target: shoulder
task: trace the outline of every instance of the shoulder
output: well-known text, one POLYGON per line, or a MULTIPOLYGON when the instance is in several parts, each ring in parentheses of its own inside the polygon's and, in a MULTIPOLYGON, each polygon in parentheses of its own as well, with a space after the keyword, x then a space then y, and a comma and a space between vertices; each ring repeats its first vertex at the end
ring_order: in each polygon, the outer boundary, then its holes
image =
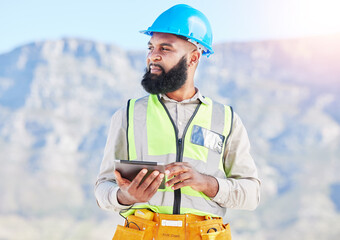
POLYGON ((125 105, 125 106, 120 107, 119 109, 115 111, 112 117, 113 118, 123 117, 123 116, 127 114, 127 111, 132 104, 148 101, 149 97, 149 95, 146 95, 146 96, 139 98, 132 98, 127 101, 125 105))
POLYGON ((207 101, 208 102, 215 104, 223 105, 227 107, 231 107, 232 109, 231 105, 226 104, 225 101, 222 100, 225 100, 220 98, 219 100, 217 97, 217 99, 207 96, 202 95, 202 98, 206 101, 202 101, 203 103, 207 101))
POLYGON ((123 106, 125 107, 122 107, 115 111, 111 117, 111 125, 113 125, 124 122, 127 118, 127 113, 126 115, 127 110, 127 106, 123 106))
POLYGON ((206 101, 207 102, 208 102, 216 106, 224 107, 225 110, 230 112, 231 115, 234 115, 233 107, 230 105, 223 103, 219 102, 221 101, 215 101, 217 100, 208 97, 204 97, 204 98, 206 101))
POLYGON ((148 102, 150 95, 146 95, 146 96, 140 98, 130 99, 129 99, 127 103, 127 107, 129 110, 132 105, 134 107, 139 106, 146 106, 148 102))
POLYGON ((222 103, 222 101, 216 100, 209 97, 204 96, 204 98, 208 99, 208 101, 210 101, 214 104, 222 106, 224 106, 225 110, 228 111, 229 111, 232 120, 231 122, 233 131, 235 131, 235 129, 243 129, 244 127, 243 123, 240 116, 237 112, 235 112, 232 106, 224 103, 222 103))
POLYGON ((240 116, 240 115, 235 112, 234 111, 233 115, 232 132, 246 132, 246 129, 244 124, 240 116))
POLYGON ((138 98, 133 98, 128 100, 128 104, 130 102, 134 102, 147 101, 149 99, 150 95, 148 95, 138 98))
POLYGON ((128 110, 132 108, 130 107, 138 108, 140 105, 147 104, 149 97, 149 95, 139 98, 131 99, 129 99, 124 106, 116 110, 113 114, 111 120, 113 122, 121 121, 125 122, 127 120, 128 116, 128 110))

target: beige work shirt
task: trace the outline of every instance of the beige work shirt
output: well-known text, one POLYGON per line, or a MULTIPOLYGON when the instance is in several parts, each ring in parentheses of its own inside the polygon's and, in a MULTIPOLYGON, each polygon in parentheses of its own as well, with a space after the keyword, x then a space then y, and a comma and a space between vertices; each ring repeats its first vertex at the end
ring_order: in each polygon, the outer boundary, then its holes
MULTIPOLYGON (((238 115, 234 113, 232 130, 226 146, 223 158, 224 162, 224 168, 227 179, 216 178, 219 185, 219 189, 217 195, 211 199, 221 206, 227 208, 253 210, 258 206, 260 197, 260 182, 255 164, 250 152, 250 144, 246 130, 241 120, 238 115)), ((105 210, 118 211, 131 207, 130 206, 122 205, 117 201, 117 192, 119 188, 115 181, 114 170, 114 159, 128 159, 126 133, 127 121, 126 106, 116 111, 112 117, 110 127, 98 178, 95 187, 95 195, 99 206, 105 210)), ((172 118, 178 129, 178 136, 181 138, 186 125, 200 102, 208 104, 198 89, 196 93, 192 98, 179 102, 169 98, 165 95, 160 95, 161 99, 167 108, 172 118)))

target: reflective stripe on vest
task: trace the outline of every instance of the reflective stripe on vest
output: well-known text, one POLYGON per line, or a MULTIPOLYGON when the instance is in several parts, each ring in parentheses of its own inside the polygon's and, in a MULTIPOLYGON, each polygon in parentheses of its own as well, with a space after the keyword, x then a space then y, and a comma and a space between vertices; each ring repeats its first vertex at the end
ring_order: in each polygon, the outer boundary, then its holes
MULTIPOLYGON (((128 121, 127 134, 129 160, 150 161, 162 162, 167 164, 178 161, 187 162, 194 166, 196 170, 202 173, 220 178, 226 178, 223 167, 223 156, 225 145, 231 130, 232 120, 233 115, 231 107, 217 103, 206 97, 208 104, 200 103, 194 114, 187 125, 183 133, 181 143, 178 138, 177 129, 166 108, 160 100, 157 95, 150 95, 137 100, 133 99, 128 101, 127 117, 128 121)), ((204 194, 194 190, 190 187, 182 187, 180 193, 180 214, 190 213, 201 215, 225 216, 226 209, 221 207, 204 194)), ((169 186, 164 190, 159 189, 147 204, 135 204, 134 207, 147 207, 157 212, 162 213, 172 214, 174 204, 173 191, 169 186)))

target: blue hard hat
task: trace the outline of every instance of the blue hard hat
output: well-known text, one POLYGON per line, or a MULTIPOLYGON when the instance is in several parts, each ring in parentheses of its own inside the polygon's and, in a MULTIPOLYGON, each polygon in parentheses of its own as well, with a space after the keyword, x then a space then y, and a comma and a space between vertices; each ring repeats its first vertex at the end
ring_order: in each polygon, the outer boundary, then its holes
POLYGON ((147 30, 139 31, 152 37, 153 32, 157 32, 168 33, 183 36, 187 38, 191 42, 196 45, 203 45, 203 54, 208 56, 214 53, 212 49, 212 30, 209 22, 205 15, 201 12, 185 4, 179 4, 170 8, 161 14, 147 30))

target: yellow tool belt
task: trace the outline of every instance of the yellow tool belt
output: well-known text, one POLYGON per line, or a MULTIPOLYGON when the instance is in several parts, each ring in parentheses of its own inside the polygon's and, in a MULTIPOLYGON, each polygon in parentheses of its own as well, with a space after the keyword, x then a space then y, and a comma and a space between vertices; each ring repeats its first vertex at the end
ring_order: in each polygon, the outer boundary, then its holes
POLYGON ((137 214, 128 216, 125 223, 125 226, 118 225, 114 236, 112 240, 154 240, 220 240, 231 240, 230 228, 229 224, 223 224, 222 218, 213 218, 209 216, 200 216, 191 214, 177 215, 162 214, 156 213, 150 215, 147 211, 144 217, 137 214))

